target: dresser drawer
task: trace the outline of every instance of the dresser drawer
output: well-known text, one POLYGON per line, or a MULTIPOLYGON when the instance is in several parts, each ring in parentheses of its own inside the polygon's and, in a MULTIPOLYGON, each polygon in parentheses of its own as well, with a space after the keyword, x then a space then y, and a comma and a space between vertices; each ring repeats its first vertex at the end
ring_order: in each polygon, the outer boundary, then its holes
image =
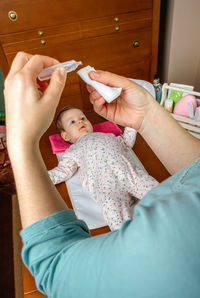
MULTIPOLYGON (((141 72, 137 72, 138 70, 136 67, 137 63, 145 62, 146 66, 145 67, 149 66, 151 59, 151 27, 139 30, 123 32, 119 32, 115 34, 106 35, 94 38, 90 38, 83 40, 78 40, 59 43, 51 47, 43 47, 39 49, 30 49, 28 53, 36 54, 47 55, 55 58, 62 62, 73 59, 82 61, 84 66, 90 65, 95 67, 97 69, 108 70, 123 75, 130 76, 138 73, 137 77, 141 75, 141 79, 147 79, 145 70, 145 78, 143 77, 141 72), (134 41, 139 42, 139 47, 133 47, 134 41)), ((73 72, 68 75, 67 84, 63 92, 63 97, 68 98, 73 98, 74 104, 81 103, 80 86, 80 78, 73 72)), ((7 59, 10 65, 16 53, 9 53, 7 59)))
POLYGON ((29 50, 34 49, 39 49, 45 48, 52 47, 65 42, 69 42, 75 40, 85 39, 93 37, 97 37, 109 34, 114 34, 116 35, 123 32, 139 29, 149 27, 151 27, 152 23, 152 11, 149 9, 139 12, 133 12, 125 14, 118 14, 116 18, 115 15, 108 17, 101 18, 88 20, 75 23, 71 23, 59 26, 48 28, 42 28, 35 30, 28 31, 0 36, 1 43, 5 53, 8 54, 12 53, 16 53, 19 51, 25 51, 29 52, 29 50))
POLYGON ((60 61, 64 61, 72 59, 82 60, 85 64, 86 63, 96 64, 97 60, 100 66, 106 67, 109 65, 113 65, 113 63, 122 63, 128 59, 132 59, 139 61, 143 56, 150 55, 151 51, 151 36, 152 32, 151 27, 132 31, 122 32, 120 31, 113 34, 109 34, 92 38, 84 39, 68 40, 64 40, 61 38, 54 38, 54 42, 49 45, 47 44, 43 46, 37 47, 32 44, 31 43, 32 47, 26 48, 25 46, 26 42, 22 43, 18 49, 17 44, 13 44, 13 51, 7 51, 8 49, 7 45, 2 45, 9 64, 11 64, 14 57, 19 50, 28 52, 34 54, 39 54, 48 55, 56 58, 60 61), (138 47, 134 47, 134 42, 138 41, 138 47))
POLYGON ((13 33, 40 27, 45 27, 80 21, 80 20, 96 18, 118 14, 126 13, 132 11, 140 11, 144 9, 152 8, 152 0, 112 0, 95 0, 95 4, 93 0, 68 1, 62 0, 63 1, 51 0, 37 0, 33 1, 19 0, 18 1, 12 0, 1 0, 0 3, 1 19, 0 34, 13 33), (11 20, 8 16, 9 12, 14 12, 10 14, 11 20))

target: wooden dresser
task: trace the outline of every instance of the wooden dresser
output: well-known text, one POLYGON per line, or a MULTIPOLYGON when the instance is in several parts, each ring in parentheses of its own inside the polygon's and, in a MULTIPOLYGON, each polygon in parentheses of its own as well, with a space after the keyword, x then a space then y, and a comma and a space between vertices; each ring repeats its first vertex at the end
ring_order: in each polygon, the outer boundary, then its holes
MULTIPOLYGON (((73 59, 82 61, 84 66, 90 65, 96 68, 110 71, 127 77, 152 81, 157 69, 157 61, 159 26, 160 8, 160 0, 87 0, 75 0, 71 1, 65 0, 0 0, 0 66, 6 75, 14 57, 18 51, 24 51, 34 54, 39 54, 51 56, 62 62, 73 59)), ((67 83, 57 110, 69 104, 73 104, 82 108, 93 124, 104 120, 95 114, 89 101, 85 84, 74 71, 68 75, 67 83)), ((168 174, 142 138, 138 136, 134 150, 149 172, 160 181, 166 178, 168 174)), ((42 154, 48 169, 54 167, 57 163, 56 157, 52 155, 48 135, 56 133, 54 121, 51 126, 42 138, 40 145, 42 154)), ((44 297, 36 289, 33 279, 23 266, 24 286, 24 297, 44 297)), ((67 203, 71 207, 65 185, 61 184, 58 189, 67 203)), ((96 234, 107 232, 107 228, 92 232, 96 234)))
MULTIPOLYGON (((5 74, 13 59, 18 51, 25 51, 34 54, 40 54, 52 56, 62 62, 72 59, 81 60, 85 66, 90 65, 98 69, 108 70, 128 77, 141 79, 152 81, 157 68, 157 59, 160 4, 160 0, 117 0, 113 1, 109 0, 76 0, 72 1, 62 0, 32 0, 28 1, 24 0, 0 0, 0 64, 5 74)), ((92 108, 88 100, 88 93, 86 92, 85 85, 75 72, 68 75, 68 82, 63 94, 63 97, 59 107, 72 103, 78 105, 87 112, 91 112, 92 108)))

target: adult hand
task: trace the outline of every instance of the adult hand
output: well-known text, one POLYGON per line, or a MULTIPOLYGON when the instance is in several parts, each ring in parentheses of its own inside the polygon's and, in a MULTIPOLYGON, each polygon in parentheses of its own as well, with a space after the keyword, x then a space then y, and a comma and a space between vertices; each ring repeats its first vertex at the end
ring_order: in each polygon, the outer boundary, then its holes
POLYGON ((99 71, 95 72, 90 72, 90 78, 94 80, 113 87, 122 87, 122 91, 120 96, 117 99, 110 103, 107 103, 105 100, 95 89, 88 85, 87 88, 90 93, 90 100, 94 107, 95 112, 107 119, 123 126, 127 126, 132 127, 138 130, 142 129, 143 120, 147 113, 151 112, 156 102, 148 91, 142 87, 126 78, 115 74, 103 71, 99 71))
POLYGON ((38 143, 40 138, 50 125, 52 121, 61 95, 66 82, 66 71, 61 68, 55 70, 52 76, 49 84, 46 89, 42 91, 37 84, 37 77, 43 68, 51 66, 60 62, 50 57, 35 55, 31 55, 23 52, 19 52, 14 59, 9 73, 5 81, 5 88, 4 93, 5 97, 6 115, 7 139, 9 152, 12 156, 16 151, 16 147, 20 147, 21 145, 30 147, 38 143))

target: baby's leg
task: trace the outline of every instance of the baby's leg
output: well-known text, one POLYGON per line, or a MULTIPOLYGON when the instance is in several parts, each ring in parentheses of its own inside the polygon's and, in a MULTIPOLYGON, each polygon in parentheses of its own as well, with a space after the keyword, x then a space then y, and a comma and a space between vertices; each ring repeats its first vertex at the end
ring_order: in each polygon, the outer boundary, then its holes
POLYGON ((103 215, 111 230, 115 230, 120 228, 123 223, 127 220, 131 219, 133 216, 133 209, 130 205, 130 197, 124 194, 121 194, 114 192, 112 197, 107 197, 101 198, 101 204, 103 212, 103 215))
POLYGON ((103 213, 103 215, 109 226, 111 230, 115 230, 120 228, 123 222, 132 218, 133 214, 133 209, 130 205, 131 197, 128 193, 127 189, 125 189, 120 185, 118 177, 114 175, 110 172, 109 168, 105 168, 105 170, 99 178, 98 183, 96 187, 95 197, 98 202, 101 206, 103 213))
POLYGON ((141 169, 137 169, 132 180, 132 182, 130 186, 129 187, 128 192, 139 199, 143 198, 145 194, 149 192, 152 188, 156 187, 156 186, 160 183, 151 176, 142 170, 141 169))

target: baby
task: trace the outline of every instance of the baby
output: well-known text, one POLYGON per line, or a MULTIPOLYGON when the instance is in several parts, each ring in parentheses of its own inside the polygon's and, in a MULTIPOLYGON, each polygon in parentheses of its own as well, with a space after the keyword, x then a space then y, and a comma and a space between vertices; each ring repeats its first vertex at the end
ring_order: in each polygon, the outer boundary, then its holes
POLYGON ((156 180, 134 164, 128 149, 133 147, 136 137, 136 130, 126 127, 122 136, 117 136, 111 133, 93 132, 93 126, 80 109, 74 106, 68 106, 61 110, 56 119, 57 127, 60 132, 62 138, 67 142, 73 143, 65 152, 59 162, 58 166, 48 172, 51 179, 54 184, 60 183, 68 179, 78 170, 82 184, 89 192, 90 197, 100 205, 103 211, 103 215, 111 230, 119 229, 123 222, 133 217, 133 207, 131 207, 131 203, 135 197, 140 199, 149 191, 159 183, 156 180))

